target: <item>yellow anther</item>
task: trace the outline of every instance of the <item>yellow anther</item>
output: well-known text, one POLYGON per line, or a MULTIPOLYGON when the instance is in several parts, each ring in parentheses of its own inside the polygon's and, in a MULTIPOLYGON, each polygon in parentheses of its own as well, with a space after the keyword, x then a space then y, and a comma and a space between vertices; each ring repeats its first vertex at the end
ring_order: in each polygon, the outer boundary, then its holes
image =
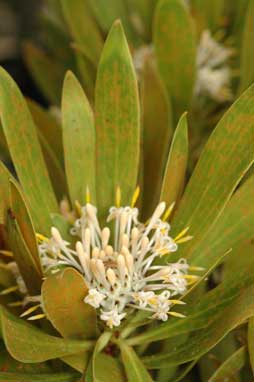
POLYGON ((27 320, 32 321, 39 320, 46 317, 46 315, 44 314, 37 314, 39 315, 32 316, 27 319, 27 320))
POLYGON ((39 233, 36 233, 36 237, 38 241, 42 242, 45 241, 49 241, 49 239, 45 236, 39 233))
POLYGON ((191 271, 204 271, 205 269, 206 268, 195 266, 190 266, 189 269, 191 271))
POLYGON ((18 307, 23 306, 23 301, 16 301, 14 302, 8 303, 7 305, 11 307, 18 307))
POLYGON ((137 201, 140 194, 140 188, 141 187, 137 186, 134 192, 131 203, 131 205, 132 209, 135 205, 137 201))
POLYGON ((21 318, 26 316, 32 313, 39 308, 40 308, 41 305, 39 304, 37 305, 36 305, 32 307, 31 307, 24 312, 20 315, 21 318))
POLYGON ((119 186, 117 186, 116 191, 116 206, 118 209, 121 205, 121 190, 119 186))
POLYGON ((0 254, 1 254, 6 257, 13 257, 13 253, 10 251, 4 250, 0 250, 0 254))
POLYGON ((7 295, 11 293, 16 292, 18 290, 18 286, 14 286, 7 288, 1 291, 0 294, 1 295, 7 295))
POLYGON ((176 241, 178 241, 180 239, 188 232, 189 228, 190 227, 187 227, 181 231, 174 239, 176 241))
POLYGON ((86 203, 91 203, 91 196, 90 191, 88 185, 86 188, 86 203))
POLYGON ((175 202, 173 202, 168 208, 165 212, 162 219, 163 221, 167 221, 169 218, 174 208, 175 204, 175 202))
POLYGON ((82 214, 82 209, 80 203, 76 200, 74 204, 75 204, 75 208, 77 213, 80 218, 82 214))
POLYGON ((179 244, 189 241, 193 239, 193 236, 187 235, 189 236, 182 237, 181 239, 175 240, 177 244, 179 244))
POLYGON ((171 252, 167 249, 161 249, 163 250, 159 250, 158 252, 160 256, 160 257, 166 255, 170 253, 171 252))
POLYGON ((177 305, 185 305, 185 302, 181 301, 182 300, 178 300, 170 299, 172 300, 167 300, 171 303, 177 305))
POLYGON ((185 318, 186 316, 180 313, 176 312, 168 312, 169 315, 180 318, 185 318))

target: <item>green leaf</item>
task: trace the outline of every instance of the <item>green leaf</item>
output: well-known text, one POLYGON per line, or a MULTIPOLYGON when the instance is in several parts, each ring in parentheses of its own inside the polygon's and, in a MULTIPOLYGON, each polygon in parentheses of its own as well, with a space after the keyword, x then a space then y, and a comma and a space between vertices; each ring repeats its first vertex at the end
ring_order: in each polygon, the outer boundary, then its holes
POLYGON ((245 22, 242 37, 241 49, 240 68, 240 83, 239 94, 243 91, 253 82, 254 78, 254 42, 253 44, 254 36, 254 31, 253 27, 254 19, 254 5, 253 1, 249 1, 248 7, 244 21, 245 22))
POLYGON ((67 188, 65 176, 63 169, 63 158, 62 135, 61 127, 53 116, 43 109, 37 104, 31 100, 27 100, 27 103, 32 116, 37 128, 38 137, 41 145, 44 157, 49 173, 50 178, 55 191, 59 199, 63 198, 63 195, 67 195, 67 188))
POLYGON ((97 191, 98 205, 103 217, 106 215, 110 206, 114 205, 116 188, 119 186, 122 192, 122 204, 125 205, 130 203, 131 198, 136 186, 138 169, 139 155, 140 120, 138 90, 136 77, 126 39, 120 22, 116 21, 112 28, 105 44, 99 65, 96 86, 96 95, 95 99, 97 144, 97 191))
POLYGON ((225 286, 223 284, 210 293, 205 300, 206 305, 215 303, 215 314, 207 316, 207 325, 203 328, 192 333, 184 344, 177 346, 170 352, 144 358, 145 365, 151 368, 161 368, 185 363, 191 361, 200 357, 212 348, 232 330, 254 314, 254 305, 253 301, 254 294, 253 275, 247 279, 246 274, 247 269, 243 269, 243 274, 239 275, 240 280, 237 280, 234 285, 230 284, 225 286), (219 304, 222 304, 222 308, 218 309, 219 304))
POLYGON ((109 380, 112 382, 125 382, 124 374, 119 361, 111 356, 104 353, 101 353, 102 351, 108 343, 112 334, 111 332, 104 332, 99 338, 97 342, 87 370, 85 376, 86 382, 108 382, 109 380))
POLYGON ((128 6, 132 13, 131 12, 130 18, 136 33, 144 38, 147 43, 150 43, 152 36, 152 23, 154 14, 154 10, 157 2, 157 0, 127 0, 128 6))
POLYGON ((120 341, 119 344, 122 358, 125 369, 125 371, 129 381, 142 382, 152 382, 152 378, 143 364, 141 360, 137 355, 132 347, 128 346, 124 341, 120 341))
POLYGON ((10 205, 10 197, 9 180, 14 178, 13 177, 12 175, 9 171, 1 161, 0 162, 0 224, 5 224, 6 218, 6 212, 8 208, 10 205))
POLYGON ((7 229, 10 248, 13 254, 14 259, 18 266, 23 279, 28 290, 30 295, 36 295, 40 294, 40 291, 42 279, 42 274, 41 270, 38 266, 38 260, 36 261, 33 254, 30 251, 23 237, 17 221, 11 210, 8 210, 7 221, 7 229))
POLYGON ((202 267, 208 267, 224 252, 231 248, 234 248, 241 243, 253 236, 254 212, 254 190, 253 188, 254 176, 251 176, 235 193, 226 206, 222 214, 218 218, 205 237, 193 248, 190 251, 186 256, 191 259, 192 264, 202 264, 202 267))
POLYGON ((84 302, 84 299, 87 293, 87 288, 85 284, 84 279, 81 274, 72 268, 67 268, 61 272, 47 278, 42 285, 42 295, 43 307, 46 313, 47 317, 55 328, 60 332, 63 337, 72 338, 93 338, 96 334, 96 310, 84 302))
POLYGON ((66 69, 62 62, 53 58, 46 54, 43 50, 36 46, 30 41, 26 41, 23 45, 23 53, 26 64, 28 68, 39 88, 45 96, 53 104, 58 105, 60 101, 61 97, 61 91, 63 78, 65 73, 66 69))
POLYGON ((89 60, 97 66, 97 63, 99 59, 103 44, 103 40, 97 25, 91 14, 86 0, 77 0, 73 1, 65 0, 61 0, 61 3, 64 17, 68 26, 74 42, 78 44, 89 60))
POLYGON ((132 40, 135 45, 135 38, 137 41, 137 36, 133 34, 133 29, 130 22, 128 13, 129 11, 125 0, 107 0, 107 3, 103 0, 99 0, 95 1, 91 0, 88 0, 89 5, 96 19, 104 33, 108 33, 112 25, 116 19, 120 19, 123 25, 125 32, 127 36, 128 40, 132 40))
POLYGON ((61 382, 76 382, 78 377, 78 374, 72 373, 64 373, 46 374, 42 373, 36 374, 18 373, 6 372, 0 372, 0 381, 7 382, 61 382))
POLYGON ((191 16, 186 7, 181 0, 161 0, 156 9, 154 24, 154 34, 153 38, 156 56, 160 72, 163 80, 167 88, 172 99, 177 118, 185 111, 189 108, 192 97, 193 87, 195 79, 196 67, 196 46, 194 26, 191 16))
POLYGON ((253 372, 254 370, 254 317, 251 317, 248 323, 248 346, 249 358, 252 370, 253 372))
POLYGON ((211 377, 208 382, 218 382, 225 381, 229 380, 234 377, 237 372, 242 369, 245 364, 247 358, 246 355, 246 348, 243 346, 234 353, 225 361, 222 364, 211 377))
POLYGON ((72 73, 68 72, 65 78, 63 90, 62 106, 63 122, 63 137, 65 161, 65 166, 70 195, 73 203, 78 200, 82 204, 84 203, 87 189, 88 188, 91 195, 92 202, 96 205, 95 174, 96 169, 95 164, 95 131, 93 113, 83 90, 78 81, 72 73))
POLYGON ((28 210, 24 199, 20 191, 14 181, 10 181, 11 205, 12 211, 16 220, 18 226, 22 235, 23 239, 26 244, 30 254, 31 254, 33 259, 33 263, 36 264, 37 271, 39 272, 42 278, 42 269, 39 254, 36 236, 30 214, 28 210))
POLYGON ((158 202, 162 179, 172 134, 172 113, 170 101, 160 78, 154 65, 151 61, 151 57, 148 57, 144 67, 141 83, 142 115, 144 141, 143 148, 144 152, 143 156, 144 164, 144 184, 143 207, 146 219, 150 216, 158 202))
POLYGON ((181 118, 175 131, 169 154, 163 179, 162 187, 161 191, 160 200, 164 201, 170 206, 173 202, 177 203, 181 197, 184 187, 185 179, 188 157, 188 130, 187 119, 186 114, 183 114, 181 118))
POLYGON ((190 227, 190 234, 195 237, 189 242, 180 247, 179 256, 186 256, 204 237, 215 221, 220 215, 231 197, 233 192, 245 173, 253 162, 254 158, 253 150, 254 146, 254 86, 252 86, 241 96, 225 114, 210 137, 197 164, 179 207, 179 209, 173 222, 173 228, 174 232, 178 232, 188 226, 190 227))
POLYGON ((26 104, 17 86, 10 76, 2 69, 0 71, 0 98, 1 118, 5 135, 7 140, 12 158, 20 181, 22 185, 33 221, 36 229, 42 233, 47 233, 51 225, 50 217, 49 213, 57 210, 57 204, 54 193, 51 186, 36 132, 36 128, 26 104))
POLYGON ((2 307, 1 310, 1 317, 4 341, 8 351, 12 357, 21 362, 30 363, 36 363, 79 353, 93 349, 93 341, 81 341, 68 339, 64 339, 52 336, 42 332, 41 330, 16 317, 2 307))

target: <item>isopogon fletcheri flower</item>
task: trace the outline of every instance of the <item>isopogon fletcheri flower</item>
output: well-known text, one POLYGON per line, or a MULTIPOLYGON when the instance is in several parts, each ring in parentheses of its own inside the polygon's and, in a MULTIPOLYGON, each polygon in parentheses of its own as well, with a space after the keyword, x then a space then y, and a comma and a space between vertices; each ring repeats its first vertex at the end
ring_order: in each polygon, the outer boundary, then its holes
POLYGON ((218 42, 211 36, 211 32, 208 30, 204 30, 201 36, 197 56, 197 78, 194 91, 196 97, 203 95, 208 96, 218 102, 224 102, 232 99, 233 96, 231 88, 232 72, 229 65, 229 59, 233 56, 234 52, 232 48, 227 47, 218 42))
POLYGON ((136 192, 131 206, 120 206, 119 200, 116 206, 110 208, 107 220, 109 227, 101 228, 97 216, 97 207, 87 202, 81 209, 81 215, 75 222, 70 234, 77 238, 75 249, 71 248, 70 244, 63 239, 57 229, 53 227, 51 231, 52 235, 51 239, 44 239, 39 245, 41 260, 45 271, 59 271, 59 265, 73 267, 82 274, 89 292, 83 301, 97 309, 100 317, 111 328, 119 326, 126 315, 128 309, 140 309, 150 312, 152 318, 166 321, 169 315, 183 316, 170 310, 176 303, 181 305, 182 301, 176 300, 175 296, 185 294, 188 284, 196 281, 197 277, 188 274, 190 267, 184 258, 174 263, 161 264, 157 260, 163 256, 177 251, 179 244, 192 238, 186 235, 187 229, 183 231, 174 239, 169 235, 170 227, 167 221, 172 205, 167 211, 165 202, 159 203, 151 218, 144 224, 139 221, 139 210, 134 207, 138 192, 136 192))

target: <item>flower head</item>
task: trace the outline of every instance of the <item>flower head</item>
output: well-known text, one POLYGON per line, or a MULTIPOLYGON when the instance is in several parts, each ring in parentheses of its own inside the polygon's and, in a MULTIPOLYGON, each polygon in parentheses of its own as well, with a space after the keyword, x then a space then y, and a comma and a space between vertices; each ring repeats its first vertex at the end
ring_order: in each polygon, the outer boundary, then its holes
POLYGON ((163 218, 165 214, 166 204, 162 201, 157 207, 148 222, 144 225, 138 220, 139 210, 133 206, 114 206, 110 208, 107 220, 113 230, 108 227, 101 228, 98 220, 96 207, 89 203, 81 207, 81 216, 75 221, 71 232, 77 239, 75 250, 71 249, 68 243, 62 239, 60 234, 56 228, 52 228, 52 237, 46 243, 42 242, 39 247, 44 266, 47 270, 58 265, 68 265, 77 269, 83 276, 89 292, 83 301, 99 310, 100 318, 110 327, 119 326, 122 320, 126 315, 126 309, 132 308, 145 310, 152 313, 151 317, 166 321, 170 312, 171 307, 174 303, 171 297, 185 292, 188 284, 187 275, 189 267, 185 259, 181 259, 175 263, 162 265, 154 262, 163 256, 177 251, 178 246, 177 242, 188 240, 190 236, 183 238, 187 230, 183 231, 175 240, 169 236, 170 226, 163 218))
POLYGON ((222 45, 213 38, 209 30, 206 30, 202 33, 198 49, 197 58, 197 77, 194 92, 197 97, 201 95, 206 95, 218 102, 224 102, 232 99, 232 92, 230 87, 231 83, 231 71, 228 62, 230 58, 233 54, 233 50, 222 45))

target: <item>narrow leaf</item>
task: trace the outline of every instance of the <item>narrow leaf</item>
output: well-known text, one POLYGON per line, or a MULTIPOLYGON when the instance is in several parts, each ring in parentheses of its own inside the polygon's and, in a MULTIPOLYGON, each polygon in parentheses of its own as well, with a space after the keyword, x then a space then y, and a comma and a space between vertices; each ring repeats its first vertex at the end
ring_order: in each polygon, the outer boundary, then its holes
POLYGON ((242 35, 241 51, 240 66, 240 83, 239 94, 243 91, 250 85, 251 85, 254 79, 254 43, 253 45, 254 37, 254 30, 253 26, 254 22, 254 5, 253 1, 249 1, 248 8, 246 12, 246 15, 244 19, 244 29, 242 35))
POLYGON ((104 47, 98 70, 95 105, 96 113, 97 153, 97 190, 98 204, 103 217, 107 214, 108 208, 114 204, 116 188, 119 186, 122 192, 122 204, 129 204, 136 185, 137 179, 139 156, 140 118, 137 82, 127 42, 120 22, 116 21, 110 32, 104 47))
POLYGON ((9 242, 11 251, 13 252, 14 258, 19 268, 20 272, 28 290, 30 295, 36 295, 40 294, 40 290, 42 278, 41 270, 38 266, 38 261, 35 261, 34 257, 28 248, 26 243, 24 240, 18 224, 16 219, 11 210, 9 210, 7 217, 7 229, 9 242))
POLYGON ((143 207, 146 219, 151 215, 159 198, 159 194, 160 190, 171 138, 173 132, 171 104, 162 82, 154 65, 151 61, 151 57, 148 57, 144 67, 143 73, 141 89, 143 130, 144 140, 143 148, 144 152, 143 156, 144 164, 144 184, 143 207))
POLYGON ((96 334, 96 310, 84 302, 84 299, 87 293, 87 288, 85 284, 84 279, 77 271, 72 268, 67 268, 60 273, 53 276, 49 276, 44 282, 42 286, 42 299, 44 308, 48 318, 56 329, 60 332, 63 337, 72 338, 93 338, 96 334))
POLYGON ((103 43, 102 37, 100 33, 99 29, 95 21, 91 15, 87 2, 87 0, 77 0, 73 1, 65 0, 61 0, 61 3, 64 17, 68 26, 73 39, 80 46, 82 50, 90 61, 97 65, 102 47, 103 43))
POLYGON ((10 205, 10 197, 9 180, 14 178, 13 177, 12 175, 9 171, 1 161, 0 162, 0 224, 4 224, 6 220, 6 213, 7 209, 10 205))
POLYGON ((196 45, 193 21, 184 3, 180 0, 161 0, 158 4, 156 10, 154 24, 154 34, 153 38, 156 56, 162 78, 172 98, 173 104, 177 114, 176 118, 189 108, 192 97, 193 87, 195 79, 196 65, 196 45))
POLYGON ((54 60, 53 58, 49 56, 41 49, 30 41, 26 41, 23 46, 23 53, 25 61, 35 81, 39 88, 45 96, 53 104, 57 105, 60 103, 61 95, 62 82, 66 69, 64 65, 62 65, 61 61, 54 60))
POLYGON ((51 225, 49 213, 57 210, 57 203, 49 179, 47 170, 44 162, 35 127, 32 118, 25 102, 18 88, 12 78, 2 69, 0 71, 0 98, 1 118, 5 135, 7 140, 12 158, 20 181, 24 190, 28 204, 36 229, 43 233, 47 233, 51 225))
POLYGON ((170 206, 173 202, 177 203, 181 197, 184 186, 188 157, 188 130, 186 114, 184 114, 181 118, 175 131, 168 158, 163 179, 162 187, 161 191, 160 200, 164 201, 170 206))
POLYGON ((65 161, 65 167, 70 195, 73 203, 77 200, 83 204, 85 200, 86 191, 89 190, 93 203, 96 204, 95 183, 95 133, 93 113, 83 90, 78 81, 72 73, 68 72, 65 78, 63 90, 62 106, 63 122, 63 138, 65 161))
POLYGON ((4 341, 8 351, 17 361, 28 363, 34 363, 43 362, 48 360, 75 354, 90 350, 93 346, 93 342, 91 341, 64 339, 46 334, 37 328, 16 317, 2 307, 1 310, 1 316, 4 341))
POLYGON ((125 371, 129 381, 142 382, 152 382, 152 378, 143 364, 141 360, 137 355, 132 347, 128 346, 124 341, 120 341, 119 344, 122 358, 125 369, 125 371))
POLYGON ((246 348, 243 346, 234 353, 227 359, 222 364, 211 377, 210 377, 208 382, 219 382, 227 380, 233 379, 236 373, 243 368, 245 364, 247 359, 246 355, 246 348))
POLYGON ((12 181, 10 182, 11 200, 11 207, 18 225, 21 233, 30 253, 33 257, 33 261, 36 265, 37 269, 42 277, 42 270, 40 261, 38 248, 37 241, 32 221, 24 199, 20 191, 15 183, 12 181))
POLYGON ((191 241, 180 248, 180 256, 185 256, 199 242, 211 227, 212 224, 222 212, 236 187, 242 178, 244 174, 252 164, 254 159, 254 86, 252 86, 241 96, 225 114, 213 132, 203 151, 186 190, 173 223, 174 232, 178 232, 188 226, 190 227, 190 232, 194 237, 191 241))

